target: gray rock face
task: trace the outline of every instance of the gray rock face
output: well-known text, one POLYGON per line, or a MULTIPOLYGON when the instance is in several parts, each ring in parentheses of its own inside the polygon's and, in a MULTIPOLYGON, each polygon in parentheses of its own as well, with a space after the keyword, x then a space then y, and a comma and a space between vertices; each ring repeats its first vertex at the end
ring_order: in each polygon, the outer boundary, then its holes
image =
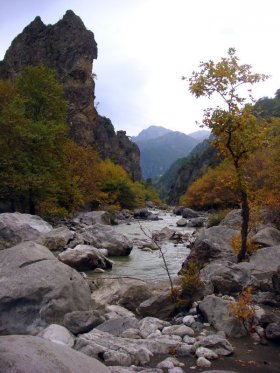
POLYGON ((112 269, 112 262, 102 254, 99 250, 92 246, 88 245, 78 245, 73 249, 68 249, 58 255, 58 259, 63 263, 67 265, 80 271, 93 270, 97 268, 106 269, 112 269))
POLYGON ((53 251, 57 251, 63 249, 74 236, 74 232, 70 231, 67 227, 58 227, 45 234, 41 235, 37 241, 40 244, 47 247, 49 250, 53 251))
POLYGON ((11 247, 23 241, 35 240, 42 234, 48 233, 53 229, 51 225, 46 222, 38 216, 27 214, 23 214, 17 212, 13 213, 4 213, 0 214, 0 250, 6 248, 11 247))
POLYGON ((51 324, 37 335, 40 336, 40 337, 55 343, 61 344, 67 346, 71 348, 74 346, 75 341, 75 337, 64 327, 60 325, 56 324, 51 324))
POLYGON ((214 294, 215 293, 229 294, 233 293, 240 292, 244 286, 248 284, 250 280, 250 276, 251 272, 248 263, 241 263, 235 264, 231 262, 227 261, 214 261, 203 268, 200 272, 200 278, 207 286, 212 285, 214 294))
POLYGON ((257 232, 257 234, 252 237, 252 241, 256 244, 262 247, 268 247, 273 246, 280 245, 280 232, 278 229, 271 227, 265 227, 257 232))
POLYGON ((89 311, 75 311, 68 313, 64 316, 63 323, 64 326, 75 335, 82 333, 86 333, 93 329, 95 327, 99 325, 104 322, 104 318, 101 317, 97 311, 91 310, 89 311))
POLYGON ((199 217, 199 213, 189 208, 184 208, 181 212, 182 217, 186 219, 197 218, 199 217))
POLYGON ((45 25, 38 16, 13 41, 0 67, 0 78, 15 80, 17 76, 25 65, 34 65, 43 64, 55 70, 64 88, 66 98, 69 103, 68 116, 67 120, 71 137, 78 143, 85 145, 93 145, 99 152, 103 158, 112 158, 126 169, 134 180, 141 180, 140 159, 140 153, 138 147, 126 135, 124 131, 119 131, 115 133, 113 125, 109 119, 99 116, 94 106, 94 93, 95 85, 92 73, 92 61, 97 58, 97 45, 92 32, 86 29, 81 19, 69 9, 60 21, 53 25, 45 25))
POLYGON ((1 276, 0 299, 0 334, 33 334, 38 332, 49 324, 62 322, 64 315, 69 312, 76 310, 88 310, 90 307, 90 290, 87 283, 78 272, 58 261, 47 248, 32 242, 25 242, 18 245, 0 252, 0 270, 1 276))
POLYGON ((124 235, 116 232, 112 227, 100 224, 95 224, 85 229, 81 236, 83 241, 88 244, 93 246, 99 249, 107 249, 109 256, 128 256, 133 248, 133 244, 131 240, 130 240, 124 235))
POLYGON ((11 373, 17 372, 24 373, 37 372, 44 373, 57 372, 78 373, 108 373, 111 371, 98 361, 68 347, 51 342, 38 337, 23 335, 11 335, 0 337, 0 372, 11 373))
POLYGON ((226 216, 221 222, 220 225, 222 226, 226 226, 230 228, 239 230, 241 226, 242 222, 241 211, 241 209, 237 209, 229 212, 226 216))
POLYGON ((237 338, 245 336, 247 332, 241 322, 233 318, 230 313, 229 302, 214 295, 209 295, 203 299, 203 300, 199 305, 199 309, 203 315, 203 316, 207 318, 208 322, 214 326, 216 330, 220 331, 220 330, 225 332, 227 336, 231 337, 235 337, 237 338))
POLYGON ((103 224, 109 225, 110 223, 110 215, 108 212, 104 211, 89 211, 91 212, 80 213, 77 217, 73 219, 74 222, 86 224, 86 225, 103 224))
POLYGON ((232 354, 234 351, 233 347, 228 340, 216 334, 212 335, 209 335, 198 341, 194 344, 193 349, 195 350, 200 347, 205 347, 213 351, 218 355, 225 356, 232 354))
POLYGON ((151 297, 154 293, 151 288, 150 285, 140 280, 130 279, 125 278, 123 279, 112 279, 107 278, 98 280, 98 288, 93 292, 92 297, 93 301, 98 305, 102 305, 113 304, 120 305, 126 308, 131 311, 135 311, 138 306, 145 300, 151 297))
POLYGON ((106 321, 98 326, 97 325, 96 330, 101 330, 99 331, 107 332, 117 337, 121 335, 125 330, 133 328, 133 329, 137 329, 139 325, 138 321, 134 318, 128 317, 121 317, 119 318, 106 321))
POLYGON ((148 299, 143 302, 138 306, 137 311, 140 315, 145 316, 149 316, 161 318, 161 319, 165 319, 171 316, 174 312, 176 308, 176 305, 172 300, 169 292, 165 292, 167 293, 163 293, 155 295, 148 299))
POLYGON ((271 323, 266 327, 265 332, 267 338, 276 342, 280 343, 280 323, 271 323))
MULTIPOLYGON (((238 234, 238 231, 224 226, 214 226, 204 230, 195 241, 188 260, 193 259, 197 261, 202 264, 205 264, 214 260, 220 259, 223 260, 228 260, 236 263, 236 258, 234 254, 230 244, 230 240, 234 235, 238 234)), ((186 262, 184 266, 187 264, 186 262)))

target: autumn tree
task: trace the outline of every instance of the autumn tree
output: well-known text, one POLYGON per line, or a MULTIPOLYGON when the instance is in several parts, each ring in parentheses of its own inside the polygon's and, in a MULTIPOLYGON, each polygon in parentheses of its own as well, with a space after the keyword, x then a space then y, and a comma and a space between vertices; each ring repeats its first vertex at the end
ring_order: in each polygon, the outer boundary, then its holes
POLYGON ((32 214, 36 213, 39 201, 57 194, 60 187, 57 177, 61 172, 63 166, 61 156, 61 150, 67 139, 67 128, 65 121, 67 104, 63 97, 63 88, 56 78, 55 72, 42 65, 37 66, 28 66, 23 69, 14 86, 9 82, 1 81, 0 98, 0 133, 1 153, 0 185, 1 197, 7 198, 7 196, 32 214))
POLYGON ((207 62, 202 62, 199 67, 199 71, 193 72, 190 78, 188 79, 190 92, 197 98, 203 96, 210 98, 214 95, 218 95, 222 99, 223 105, 222 107, 207 108, 204 112, 203 121, 203 125, 210 129, 215 137, 213 145, 218 148, 223 157, 230 159, 234 167, 241 204, 242 223, 241 230, 241 247, 238 256, 238 261, 242 261, 245 257, 246 253, 249 218, 249 209, 247 189, 244 174, 243 166, 249 155, 259 147, 262 127, 253 109, 253 99, 250 89, 246 90, 248 94, 244 95, 244 86, 248 86, 267 79, 268 75, 253 73, 251 70, 251 66, 246 64, 240 64, 233 48, 228 49, 228 56, 216 63, 211 60, 207 62))

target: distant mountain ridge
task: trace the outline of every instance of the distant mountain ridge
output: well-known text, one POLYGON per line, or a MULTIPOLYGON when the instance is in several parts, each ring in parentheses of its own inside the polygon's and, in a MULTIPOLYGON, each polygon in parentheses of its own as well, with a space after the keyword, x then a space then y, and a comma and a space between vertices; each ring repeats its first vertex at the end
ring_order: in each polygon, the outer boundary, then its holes
POLYGON ((197 140, 189 135, 176 131, 174 131, 158 126, 150 126, 150 127, 140 132, 138 136, 132 138, 132 141, 136 143, 140 150, 140 161, 143 178, 146 179, 150 178, 156 180, 166 172, 173 162, 180 158, 186 157, 201 140, 197 140))

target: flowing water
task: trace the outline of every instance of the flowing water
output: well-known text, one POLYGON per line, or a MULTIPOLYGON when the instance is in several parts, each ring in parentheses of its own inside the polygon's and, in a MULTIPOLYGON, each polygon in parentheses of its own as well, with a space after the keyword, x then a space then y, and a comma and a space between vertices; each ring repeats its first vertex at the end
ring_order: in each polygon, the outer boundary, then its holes
MULTIPOLYGON (((128 257, 115 257, 111 258, 114 263, 112 270, 107 271, 102 274, 98 274, 91 272, 87 272, 88 277, 116 277, 129 276, 153 282, 167 279, 167 275, 159 249, 149 252, 140 250, 134 245, 132 252, 128 257)), ((176 222, 181 218, 170 213, 158 211, 158 217, 163 220, 151 221, 133 221, 128 224, 122 223, 113 227, 114 230, 127 236, 131 239, 148 239, 147 236, 151 237, 153 231, 160 230, 165 227, 167 227, 183 233, 191 233, 195 231, 193 228, 181 228, 176 226, 176 222)), ((190 251, 186 246, 186 242, 176 244, 176 242, 171 240, 160 241, 160 243, 171 275, 176 275, 180 269, 183 262, 186 258, 190 251)))

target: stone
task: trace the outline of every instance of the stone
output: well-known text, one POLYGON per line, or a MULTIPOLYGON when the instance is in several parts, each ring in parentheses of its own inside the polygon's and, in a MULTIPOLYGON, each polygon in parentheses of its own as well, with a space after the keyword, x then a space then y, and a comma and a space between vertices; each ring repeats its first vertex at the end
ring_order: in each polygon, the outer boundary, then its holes
POLYGON ((68 242, 74 238, 74 232, 64 226, 65 227, 61 227, 55 228, 49 232, 41 235, 37 241, 39 243, 46 247, 50 250, 53 251, 57 251, 61 250, 67 246, 68 242))
POLYGON ((203 226, 205 221, 206 220, 202 217, 198 217, 196 218, 192 218, 188 220, 187 225, 189 227, 199 228, 203 226))
POLYGON ((196 342, 196 338, 188 336, 187 334, 185 337, 184 335, 183 342, 189 345, 191 345, 195 343, 196 342))
POLYGON ((99 153, 103 159, 110 158, 124 167, 134 181, 141 180, 140 157, 140 152, 137 146, 126 135, 126 131, 115 131, 110 119, 98 115, 94 105, 95 93, 95 84, 92 71, 93 60, 97 58, 97 44, 91 31, 87 30, 82 21, 72 10, 68 10, 62 18, 55 25, 45 25, 39 17, 35 18, 12 43, 1 62, 0 73, 0 78, 14 81, 25 65, 35 65, 42 64, 56 71, 59 80, 63 85, 65 98, 69 105, 67 120, 70 137, 79 144, 93 146, 99 153))
POLYGON ((18 212, 12 213, 4 213, 0 214, 0 250, 11 247, 21 242, 38 239, 41 235, 49 232, 53 229, 51 225, 46 222, 41 218, 39 216, 27 214, 23 214, 18 212))
POLYGON ((224 356, 231 355, 234 351, 233 347, 227 339, 217 334, 212 334, 214 335, 210 335, 203 337, 193 345, 193 349, 195 352, 197 348, 201 347, 205 347, 213 351, 218 355, 224 356))
POLYGON ((198 218, 199 217, 199 213, 189 208, 184 208, 181 212, 182 217, 186 219, 198 218))
POLYGON ((236 209, 231 211, 226 215, 226 216, 220 223, 221 226, 226 226, 232 229, 235 229, 240 230, 242 222, 241 209, 236 209))
POLYGON ((60 325, 56 324, 50 324, 50 325, 39 333, 38 336, 45 339, 55 343, 61 344, 67 346, 71 348, 74 346, 75 341, 75 337, 64 327, 60 325))
POLYGON ((51 342, 42 338, 28 335, 9 335, 0 337, 0 371, 5 373, 22 372, 34 372, 47 373, 51 372, 86 373, 110 373, 109 369, 97 360, 87 356, 66 346, 51 342))
POLYGON ((161 231, 156 231, 152 232, 152 239, 155 241, 169 240, 172 239, 176 232, 175 231, 175 230, 168 228, 170 227, 165 227, 160 230, 161 231))
POLYGON ((198 358, 201 357, 203 357, 209 360, 211 360, 218 359, 218 355, 213 351, 207 348, 203 347, 198 347, 195 353, 198 358))
POLYGON ((52 253, 45 247, 30 241, 24 242, 6 250, 0 251, 0 270, 1 276, 0 299, 0 334, 34 334, 45 328, 48 324, 55 323, 62 323, 65 314, 72 311, 84 311, 90 309, 91 297, 91 292, 88 284, 78 272, 62 263, 58 261, 52 253))
POLYGON ((222 299, 214 295, 207 295, 199 304, 199 309, 203 316, 207 319, 209 323, 213 325, 216 330, 223 330, 227 336, 232 337, 239 338, 247 335, 247 331, 242 324, 241 321, 237 320, 230 314, 229 301, 222 299))
POLYGON ((169 369, 168 373, 184 373, 185 372, 182 368, 178 367, 174 367, 174 368, 169 369))
POLYGON ((129 328, 125 330, 121 333, 120 337, 121 336, 123 338, 137 339, 141 339, 142 337, 142 336, 139 329, 131 328, 129 328))
POLYGON ((182 337, 183 337, 186 335, 191 337, 194 336, 194 332, 193 329, 185 325, 173 325, 165 327, 164 327, 162 331, 162 334, 173 335, 178 335, 182 337))
POLYGON ((170 326, 170 323, 166 321, 153 317, 146 317, 139 321, 139 327, 141 334, 144 337, 142 338, 147 338, 150 334, 158 330, 162 330, 165 327, 170 326))
POLYGON ((101 224, 110 225, 110 215, 108 212, 104 211, 90 211, 88 212, 83 212, 77 215, 73 220, 76 223, 81 223, 90 226, 96 224, 101 224))
POLYGON ((126 330, 131 328, 138 329, 139 325, 139 321, 135 318, 127 317, 120 317, 120 318, 109 320, 97 326, 95 329, 103 332, 107 332, 113 335, 118 337, 119 336, 126 330))
POLYGON ((158 294, 154 295, 143 302, 137 307, 137 313, 141 315, 142 316, 148 316, 157 317, 161 319, 165 319, 170 317, 174 313, 177 306, 170 296, 170 292, 168 291, 169 292, 165 292, 158 294))
POLYGON ((85 243, 93 246, 99 249, 108 249, 108 256, 128 256, 133 248, 133 243, 124 235, 120 233, 115 231, 112 227, 100 224, 91 225, 82 232, 81 237, 85 243))
POLYGON ((58 255, 58 259, 63 263, 71 267, 81 271, 93 270, 97 268, 104 269, 112 269, 112 262, 107 258, 96 248, 92 246, 88 245, 78 245, 73 249, 68 249, 62 252, 58 255))
POLYGON ((164 360, 157 364, 157 368, 165 368, 169 369, 175 367, 184 367, 185 365, 185 364, 181 362, 177 359, 174 357, 169 357, 165 359, 164 360))
POLYGON ((196 321, 194 317, 195 316, 189 315, 188 315, 184 317, 182 321, 185 325, 190 326, 196 321))
POLYGON ((97 289, 93 291, 92 298, 94 302, 97 306, 105 306, 109 304, 113 304, 122 306, 131 311, 136 311, 136 308, 145 300, 151 297, 154 293, 151 288, 151 286, 144 281, 140 280, 126 278, 122 279, 111 279, 108 278, 104 279, 99 279, 96 281, 97 285, 97 289))
POLYGON ((181 215, 184 208, 184 206, 176 206, 173 210, 173 214, 177 215, 181 215))
POLYGON ((272 276, 272 281, 273 289, 274 289, 276 293, 280 294, 280 265, 277 269, 277 270, 272 276))
POLYGON ((226 226, 214 226, 208 229, 204 229, 201 233, 196 239, 192 248, 189 256, 183 265, 183 268, 187 267, 187 261, 192 260, 198 261, 201 265, 206 264, 214 260, 227 260, 232 262, 236 262, 236 257, 233 252, 230 242, 231 238, 239 233, 239 231, 229 228, 226 226))
POLYGON ((139 367, 133 366, 128 367, 114 366, 110 366, 108 367, 111 373, 129 373, 133 372, 144 373, 164 373, 162 369, 156 368, 139 367))
POLYGON ((103 317, 99 315, 98 311, 90 310, 88 311, 75 311, 65 314, 65 315, 62 322, 65 327, 75 335, 88 332, 105 321, 103 317))
POLYGON ((135 317, 134 313, 121 306, 115 305, 108 305, 105 307, 105 311, 110 312, 114 312, 120 317, 126 317, 133 318, 135 317))
POLYGON ((176 356, 179 357, 191 357, 192 355, 192 346, 184 343, 180 344, 182 345, 177 346, 176 351, 176 356))
POLYGON ((197 366, 201 368, 208 368, 212 366, 210 365, 212 365, 210 361, 203 357, 199 357, 197 360, 197 366))
POLYGON ((235 293, 242 291, 242 289, 248 285, 251 279, 251 273, 250 266, 244 262, 236 264, 229 261, 222 260, 224 261, 214 261, 205 266, 200 272, 200 279, 207 287, 212 286, 214 293, 228 294, 235 293))
POLYGON ((184 218, 179 219, 176 223, 177 226, 179 227, 183 227, 187 226, 188 222, 188 220, 184 218))
POLYGON ((253 243, 261 247, 268 247, 280 245, 280 231, 277 229, 273 227, 265 227, 257 232, 251 239, 253 243))
POLYGON ((271 323, 266 327, 265 332, 267 339, 272 340, 272 341, 280 343, 280 323, 271 323))

